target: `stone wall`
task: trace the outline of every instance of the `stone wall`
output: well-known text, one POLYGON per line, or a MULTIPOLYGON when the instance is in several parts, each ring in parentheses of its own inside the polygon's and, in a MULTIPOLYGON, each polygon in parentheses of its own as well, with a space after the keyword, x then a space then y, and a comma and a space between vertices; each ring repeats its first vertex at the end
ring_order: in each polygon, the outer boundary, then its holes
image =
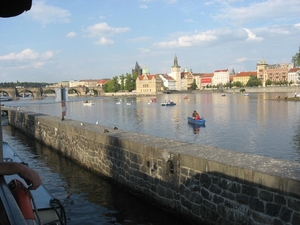
POLYGON ((133 192, 154 201, 167 210, 186 219, 187 223, 196 224, 287 224, 300 225, 300 163, 291 162, 230 151, 218 148, 181 142, 152 136, 129 132, 123 130, 91 124, 82 124, 78 121, 66 120, 62 122, 60 118, 36 113, 20 111, 8 108, 8 115, 10 124, 63 154, 83 166, 100 174, 107 176, 133 192))

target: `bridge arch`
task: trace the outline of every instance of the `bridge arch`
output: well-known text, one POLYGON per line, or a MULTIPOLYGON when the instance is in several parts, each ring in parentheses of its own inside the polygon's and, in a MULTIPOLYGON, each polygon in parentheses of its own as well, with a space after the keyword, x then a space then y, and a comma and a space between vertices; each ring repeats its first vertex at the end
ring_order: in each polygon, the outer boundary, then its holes
POLYGON ((14 99, 18 98, 17 97, 16 93, 16 89, 14 88, 0 88, 0 91, 1 95, 5 94, 14 99))

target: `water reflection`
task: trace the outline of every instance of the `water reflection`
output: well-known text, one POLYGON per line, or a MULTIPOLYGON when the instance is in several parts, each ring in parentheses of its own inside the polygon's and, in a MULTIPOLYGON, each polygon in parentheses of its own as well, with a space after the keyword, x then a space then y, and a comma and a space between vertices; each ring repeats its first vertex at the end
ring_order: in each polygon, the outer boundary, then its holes
POLYGON ((180 225, 188 223, 173 215, 171 215, 159 208, 150 201, 146 199, 139 199, 135 196, 127 192, 124 192, 125 189, 101 176, 84 169, 73 162, 63 157, 59 154, 16 130, 8 126, 4 128, 4 141, 7 141, 11 146, 29 166, 37 171, 41 176, 44 184, 49 190, 53 196, 61 201, 65 208, 69 225, 96 224, 102 225, 113 224, 136 225, 136 224, 145 225, 163 225, 167 224, 180 225))
POLYGON ((200 124, 202 125, 198 124, 199 125, 195 124, 192 124, 188 123, 189 126, 192 127, 193 133, 195 134, 199 134, 200 133, 200 129, 203 128, 205 128, 205 124, 200 124))

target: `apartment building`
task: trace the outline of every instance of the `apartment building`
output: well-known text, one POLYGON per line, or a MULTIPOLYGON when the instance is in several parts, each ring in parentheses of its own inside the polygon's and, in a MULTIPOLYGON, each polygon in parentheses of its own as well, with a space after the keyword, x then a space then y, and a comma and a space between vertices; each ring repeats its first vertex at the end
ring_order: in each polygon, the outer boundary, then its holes
POLYGON ((247 72, 239 72, 233 76, 232 77, 232 81, 233 83, 238 82, 239 82, 244 85, 246 85, 249 80, 251 75, 256 76, 257 76, 257 72, 255 71, 251 71, 247 72))
POLYGON ((289 70, 288 75, 288 83, 297 84, 297 86, 300 82, 300 68, 293 68, 289 70))
POLYGON ((142 75, 137 77, 136 82, 136 92, 137 94, 146 95, 154 95, 163 91, 163 81, 160 76, 161 75, 156 74, 154 75, 150 75, 150 73, 148 69, 147 69, 145 65, 142 70, 142 75))
POLYGON ((223 69, 225 70, 216 70, 214 71, 214 75, 212 81, 212 85, 216 85, 225 84, 229 82, 230 81, 229 77, 229 73, 228 69, 223 69))
POLYGON ((261 80, 264 87, 267 80, 269 80, 273 82, 288 82, 288 74, 289 70, 293 68, 293 64, 281 63, 283 64, 268 64, 263 57, 257 64, 256 66, 257 74, 257 78, 261 80))

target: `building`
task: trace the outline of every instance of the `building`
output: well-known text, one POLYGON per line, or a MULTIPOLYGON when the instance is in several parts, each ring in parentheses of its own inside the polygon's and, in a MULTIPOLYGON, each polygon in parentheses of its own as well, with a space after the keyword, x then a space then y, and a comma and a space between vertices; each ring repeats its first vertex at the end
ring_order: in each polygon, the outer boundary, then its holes
POLYGON ((190 86, 194 81, 194 77, 192 72, 191 70, 189 71, 186 67, 185 69, 181 74, 181 89, 179 90, 188 90, 190 86))
POLYGON ((158 76, 162 79, 163 83, 163 86, 168 90, 176 90, 176 81, 170 76, 166 74, 161 74, 158 76))
POLYGON ((79 82, 79 86, 92 87, 96 87, 98 86, 98 82, 101 80, 98 79, 87 79, 83 80, 80 80, 79 82))
POLYGON ((289 70, 288 75, 288 83, 297 84, 299 84, 300 82, 300 68, 293 68, 289 70))
POLYGON ((178 64, 177 56, 175 55, 174 61, 174 65, 171 68, 171 73, 169 74, 176 82, 176 90, 180 91, 181 89, 181 68, 178 64))
POLYGON ((276 64, 270 65, 272 64, 267 64, 263 57, 257 64, 256 66, 257 74, 257 78, 261 80, 262 81, 262 85, 265 86, 266 81, 269 80, 272 82, 287 82, 288 84, 288 72, 292 67, 293 69, 293 64, 281 63, 283 64, 276 64))
POLYGON ((136 62, 135 67, 136 68, 132 69, 132 76, 135 72, 137 75, 137 76, 141 76, 142 74, 142 69, 139 65, 138 62, 136 62))
POLYGON ((111 80, 107 78, 106 79, 102 79, 97 81, 97 86, 99 87, 103 87, 105 83, 106 85, 107 81, 111 80))
POLYGON ((234 76, 232 76, 232 83, 240 82, 242 85, 246 85, 249 80, 251 75, 255 75, 253 76, 257 77, 257 72, 255 71, 251 71, 249 72, 239 72, 234 76))
POLYGON ((77 80, 70 80, 69 83, 69 87, 78 87, 79 85, 79 81, 77 80))
POLYGON ((214 75, 212 80, 212 84, 215 85, 223 85, 229 82, 230 81, 229 77, 229 73, 228 69, 224 70, 215 70, 214 75))
POLYGON ((197 88, 197 89, 201 89, 202 85, 201 83, 202 75, 204 74, 200 73, 193 73, 195 84, 196 82, 197 88))
POLYGON ((163 91, 163 81, 158 74, 154 75, 150 75, 149 71, 144 65, 144 67, 142 71, 142 75, 137 77, 136 84, 136 92, 137 94, 148 95, 154 95, 163 91))

